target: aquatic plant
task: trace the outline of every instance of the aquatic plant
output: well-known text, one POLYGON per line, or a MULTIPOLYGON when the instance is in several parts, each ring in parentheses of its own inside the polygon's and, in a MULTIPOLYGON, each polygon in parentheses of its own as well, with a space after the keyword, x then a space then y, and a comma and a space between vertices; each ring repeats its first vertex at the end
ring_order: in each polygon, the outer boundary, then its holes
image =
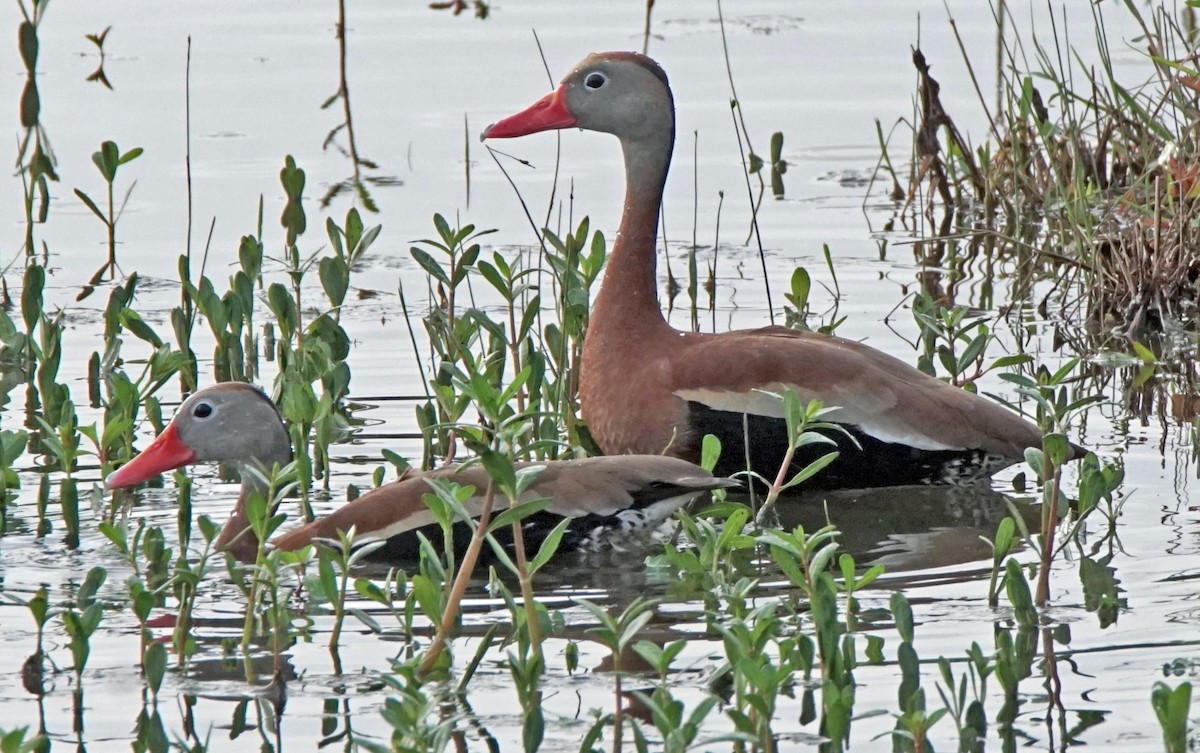
MULTIPOLYGON (((202 591, 202 584, 210 569, 211 561, 216 555, 213 545, 218 533, 217 525, 205 515, 199 516, 198 522, 204 546, 194 563, 186 554, 189 542, 182 532, 190 530, 190 505, 181 505, 181 514, 188 514, 188 525, 180 525, 179 549, 181 556, 176 559, 170 581, 178 608, 172 633, 172 646, 181 668, 186 669, 189 659, 198 649, 192 632, 194 616, 202 591)), ((180 483, 180 496, 190 495, 190 483, 180 483)), ((152 691, 157 695, 157 688, 151 685, 152 691)))
POLYGON ((60 610, 51 608, 48 591, 45 586, 41 586, 26 602, 8 593, 3 594, 8 601, 25 605, 35 623, 35 650, 24 662, 21 672, 23 684, 29 692, 41 695, 45 692, 43 680, 45 664, 47 657, 44 647, 45 629, 51 618, 58 616, 60 610))
POLYGON ((949 717, 956 727, 960 749, 972 749, 985 738, 987 730, 987 719, 985 710, 987 695, 987 679, 995 670, 995 665, 991 658, 985 655, 978 643, 973 643, 966 653, 965 667, 956 684, 952 663, 945 656, 938 657, 937 663, 942 682, 936 686, 949 717))
POLYGON ((916 367, 934 376, 938 376, 938 365, 945 373, 943 378, 972 392, 977 390, 976 381, 991 371, 1014 368, 1033 362, 1032 355, 1018 353, 1000 356, 984 367, 988 346, 996 339, 987 324, 990 316, 972 315, 968 307, 961 305, 950 308, 937 301, 924 290, 912 299, 912 314, 918 326, 920 353, 916 367))
POLYGON ((912 170, 907 182, 896 177, 885 143, 883 160, 907 208, 943 206, 949 211, 936 234, 946 236, 954 212, 977 248, 994 247, 1020 261, 1023 288, 1036 276, 1053 283, 1062 312, 1074 321, 1098 324, 1100 336, 1134 339, 1162 330, 1171 321, 1189 321, 1199 260, 1195 253, 1196 139, 1177 126, 1194 107, 1199 72, 1182 57, 1173 61, 1171 51, 1191 49, 1192 30, 1166 5, 1144 10, 1133 3, 1121 3, 1114 12, 1127 13, 1142 34, 1136 44, 1145 57, 1145 81, 1131 82, 1116 73, 1105 8, 1091 7, 1094 51, 1072 45, 1062 11, 1049 7, 1049 33, 1022 35, 1007 3, 991 4, 1000 40, 997 102, 987 105, 952 16, 949 21, 989 126, 985 139, 974 145, 958 129, 922 50, 913 50, 920 101, 914 122, 912 170))
POLYGON ((74 189, 75 194, 105 226, 107 233, 108 260, 92 277, 90 284, 96 285, 107 272, 115 275, 117 269, 116 250, 116 228, 118 220, 136 183, 130 185, 119 208, 114 205, 114 188, 119 167, 141 156, 144 150, 138 146, 123 153, 114 141, 104 141, 97 152, 93 152, 92 159, 106 184, 107 208, 103 211, 91 197, 79 188, 74 189))
POLYGON ((311 548, 290 552, 268 548, 269 539, 287 517, 276 510, 298 485, 295 461, 282 468, 260 469, 247 468, 247 472, 257 474, 259 488, 266 491, 253 491, 247 499, 245 510, 250 529, 241 535, 255 537, 256 549, 253 563, 241 567, 231 553, 226 555, 227 570, 234 582, 242 591, 247 601, 240 642, 246 681, 254 681, 255 675, 250 649, 254 637, 265 638, 271 650, 274 674, 279 675, 283 667, 282 654, 294 637, 290 599, 298 584, 290 585, 290 577, 309 557, 311 548))
POLYGON ((592 638, 610 651, 613 661, 612 671, 615 703, 613 713, 599 718, 585 736, 585 740, 597 741, 604 727, 611 723, 613 737, 612 750, 620 751, 622 747, 622 738, 625 722, 622 682, 623 669, 620 659, 633 644, 639 633, 653 617, 653 602, 636 597, 625 608, 619 616, 614 617, 601 607, 585 599, 574 599, 575 603, 588 611, 599 624, 589 629, 588 633, 592 638))
POLYGON ((68 646, 72 655, 77 694, 82 685, 82 675, 90 655, 90 639, 97 629, 103 616, 103 604, 95 599, 96 593, 107 577, 107 573, 102 567, 93 567, 80 585, 76 594, 76 603, 59 613, 65 629, 70 638, 68 646))
POLYGON ((27 738, 29 727, 24 727, 8 729, 0 729, 0 753, 30 753, 41 750, 49 744, 42 736, 37 734, 27 738))
POLYGON ((332 603, 334 614, 334 624, 330 634, 329 645, 331 652, 337 652, 344 619, 347 612, 346 603, 350 581, 351 568, 365 560, 387 541, 368 542, 356 548, 351 545, 356 535, 353 527, 348 531, 338 531, 338 541, 318 542, 317 552, 317 576, 316 583, 321 587, 321 595, 332 603))
POLYGON ((809 323, 809 319, 814 313, 811 308, 812 277, 805 267, 797 267, 793 270, 790 280, 790 288, 784 295, 785 302, 783 309, 785 326, 797 329, 811 330, 824 334, 835 334, 837 327, 846 321, 846 316, 839 316, 841 295, 836 272, 829 246, 826 243, 823 247, 824 260, 832 282, 830 309, 820 315, 819 320, 815 327, 809 323))
POLYGON ((761 523, 772 513, 773 506, 784 491, 802 484, 836 459, 839 454, 836 450, 817 457, 798 472, 788 477, 797 450, 809 445, 828 445, 836 447, 837 442, 819 431, 843 432, 857 445, 856 440, 839 424, 818 419, 835 411, 833 407, 827 408, 815 400, 802 405, 794 390, 790 388, 784 390, 782 398, 788 445, 778 473, 774 479, 768 481, 768 493, 755 519, 761 523))
POLYGON ((13 467, 13 463, 23 454, 28 441, 29 435, 26 431, 0 430, 0 537, 7 533, 7 511, 8 505, 16 496, 17 491, 20 487, 20 478, 13 467))
POLYGON ((1162 730, 1164 744, 1167 753, 1182 753, 1189 748, 1187 729, 1191 698, 1192 686, 1190 682, 1184 682, 1172 689, 1163 682, 1155 683, 1151 697, 1151 702, 1162 730))
MULTIPOLYGON (((41 99, 37 82, 37 65, 40 48, 38 33, 45 16, 48 0, 33 0, 27 5, 25 0, 18 0, 17 4, 23 19, 18 28, 18 49, 26 74, 26 81, 19 102, 20 125, 25 131, 19 142, 16 162, 22 186, 25 225, 24 252, 26 258, 33 258, 38 254, 33 230, 36 224, 45 223, 49 214, 52 196, 48 182, 59 180, 56 170, 56 159, 41 119, 41 99)), ((43 242, 44 257, 49 255, 48 249, 43 242)))
POLYGON ((104 68, 106 58, 104 45, 108 35, 112 28, 112 25, 105 27, 101 32, 85 34, 85 38, 94 44, 99 55, 99 59, 96 70, 89 74, 87 78, 89 82, 94 81, 99 83, 111 91, 113 88, 107 77, 104 68))

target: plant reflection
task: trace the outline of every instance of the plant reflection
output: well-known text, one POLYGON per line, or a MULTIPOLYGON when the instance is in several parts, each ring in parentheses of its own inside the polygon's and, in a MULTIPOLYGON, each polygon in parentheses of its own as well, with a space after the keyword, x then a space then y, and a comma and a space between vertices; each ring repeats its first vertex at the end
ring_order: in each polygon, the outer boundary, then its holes
POLYGON ((101 32, 97 34, 87 34, 86 38, 96 46, 99 53, 100 57, 97 67, 94 72, 89 75, 86 80, 90 82, 98 82, 111 91, 113 88, 104 71, 105 57, 104 43, 107 36, 112 27, 108 26, 101 32))
POLYGON ((473 9, 475 17, 482 20, 486 20, 489 16, 490 12, 490 4, 484 0, 445 0, 445 1, 430 2, 429 7, 434 10, 449 10, 456 16, 460 15, 465 11, 469 9, 473 9))
POLYGON ((339 89, 321 105, 321 109, 328 109, 340 101, 342 106, 343 121, 330 130, 326 136, 322 146, 327 150, 332 146, 349 159, 353 169, 352 176, 339 182, 332 184, 320 200, 320 206, 326 209, 338 195, 351 191, 366 210, 374 213, 380 211, 368 190, 368 186, 389 186, 402 184, 400 180, 392 176, 366 173, 371 172, 377 173, 380 169, 378 164, 360 154, 355 135, 347 72, 348 38, 347 40, 345 0, 339 0, 338 7, 339 14, 336 29, 339 57, 339 89), (338 136, 344 132, 346 139, 345 145, 339 143, 338 136))
MULTIPOLYGON (((27 7, 25 0, 18 0, 18 5, 23 17, 18 34, 20 55, 26 70, 26 81, 19 103, 20 123, 24 131, 19 143, 17 163, 24 194, 24 212, 26 228, 24 247, 26 257, 34 258, 36 251, 33 225, 45 223, 49 210, 51 198, 48 182, 60 180, 55 170, 56 161, 44 128, 40 122, 40 97, 36 76, 36 70, 39 47, 38 30, 44 15, 47 0, 31 0, 32 10, 27 7)), ((48 249, 43 248, 44 255, 48 257, 48 249)))

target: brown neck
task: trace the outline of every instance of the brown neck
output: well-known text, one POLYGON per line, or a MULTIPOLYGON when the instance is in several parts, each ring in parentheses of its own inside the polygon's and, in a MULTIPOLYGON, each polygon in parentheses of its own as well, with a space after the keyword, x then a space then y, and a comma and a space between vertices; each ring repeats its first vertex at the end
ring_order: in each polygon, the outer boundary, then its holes
POLYGON ((255 491, 251 483, 243 483, 235 508, 216 538, 214 545, 215 551, 227 551, 239 561, 248 564, 256 561, 258 549, 258 540, 251 526, 247 511, 248 498, 255 491))
POLYGON ((626 172, 626 194, 621 224, 611 251, 603 282, 590 317, 592 326, 603 328, 612 323, 627 331, 631 329, 652 331, 666 328, 657 297, 656 258, 657 228, 663 190, 671 158, 674 131, 663 131, 648 139, 622 141, 626 172))
MULTIPOLYGON (((245 563, 255 563, 258 554, 259 541, 251 525, 247 508, 252 495, 257 494, 267 499, 270 491, 257 474, 249 472, 244 463, 239 467, 243 481, 235 507, 233 511, 214 542, 214 548, 218 551, 228 551, 239 561, 245 563)), ((268 511, 268 516, 273 515, 277 510, 273 508, 268 511)))

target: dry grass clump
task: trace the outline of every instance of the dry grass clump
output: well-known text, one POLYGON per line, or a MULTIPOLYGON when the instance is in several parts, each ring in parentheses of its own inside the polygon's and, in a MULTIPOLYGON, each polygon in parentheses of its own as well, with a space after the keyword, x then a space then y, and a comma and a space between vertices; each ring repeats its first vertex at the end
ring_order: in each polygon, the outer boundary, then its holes
POLYGON ((1195 326, 1200 259, 1200 67, 1193 7, 1177 19, 1166 6, 1149 6, 1146 16, 1133 1, 1121 6, 1142 29, 1135 43, 1144 54, 1149 75, 1135 87, 1122 84, 1114 73, 1103 11, 1112 5, 1090 4, 1096 64, 1083 65, 1084 56, 1069 40, 1064 19, 1051 10, 1051 38, 1006 34, 1013 21, 1003 2, 993 7, 999 31, 997 101, 989 108, 968 55, 963 54, 989 125, 989 134, 980 146, 970 146, 939 101, 939 86, 919 48, 912 55, 918 74, 918 109, 914 132, 913 171, 902 194, 909 206, 939 207, 958 214, 957 232, 1001 234, 1017 240, 994 248, 1036 247, 1033 259, 1044 279, 1054 279, 1065 316, 1133 337, 1175 322, 1195 326), (1029 226, 1038 228, 1031 244, 1029 226))
MULTIPOLYGON (((1091 314, 1099 323, 1121 328, 1129 339, 1140 339, 1144 333, 1161 331, 1173 322, 1195 324, 1198 283, 1200 279, 1200 215, 1195 198, 1171 197, 1160 190, 1151 202, 1149 215, 1140 207, 1132 208, 1113 230, 1097 232, 1092 271, 1087 278, 1096 282, 1096 289, 1086 299, 1091 305, 1091 314)), ((1164 181, 1156 175, 1155 185, 1161 188, 1164 181)))

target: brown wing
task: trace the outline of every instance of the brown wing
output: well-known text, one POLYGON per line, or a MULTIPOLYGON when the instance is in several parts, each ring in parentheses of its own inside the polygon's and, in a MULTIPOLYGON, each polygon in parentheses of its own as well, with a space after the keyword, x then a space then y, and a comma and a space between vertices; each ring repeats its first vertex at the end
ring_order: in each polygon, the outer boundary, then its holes
POLYGON ((803 400, 819 399, 826 405, 840 408, 830 419, 854 425, 878 439, 930 450, 980 449, 1007 457, 1020 458, 1027 446, 1041 446, 1041 434, 1034 425, 1005 407, 929 376, 895 358, 854 341, 776 327, 725 334, 689 337, 686 358, 676 359, 672 378, 675 395, 720 410, 782 416, 780 400, 764 392, 779 392, 791 386, 803 400), (736 368, 714 369, 711 364, 737 364, 736 368))
MULTIPOLYGON (((696 494, 703 491, 738 484, 729 480, 715 478, 694 464, 676 458, 657 456, 615 456, 539 463, 522 463, 517 466, 543 465, 544 469, 522 500, 545 498, 552 500, 547 510, 568 519, 590 515, 608 516, 633 507, 650 496, 657 500, 696 494)), ((461 485, 475 487, 476 493, 464 502, 464 508, 475 517, 482 509, 488 478, 481 465, 475 464, 464 468, 446 469, 419 475, 375 489, 318 520, 277 537, 272 542, 276 547, 287 550, 299 549, 317 538, 337 539, 337 531, 349 531, 353 525, 357 537, 389 538, 435 522, 422 498, 430 489, 427 478, 448 478, 461 485)), ((493 499, 493 510, 498 511, 507 508, 507 500, 500 494, 493 499)))
POLYGON ((651 455, 617 455, 549 463, 530 491, 530 496, 551 498, 552 502, 547 509, 555 514, 571 518, 592 515, 608 516, 650 502, 739 484, 727 479, 716 478, 693 463, 674 457, 651 455))

